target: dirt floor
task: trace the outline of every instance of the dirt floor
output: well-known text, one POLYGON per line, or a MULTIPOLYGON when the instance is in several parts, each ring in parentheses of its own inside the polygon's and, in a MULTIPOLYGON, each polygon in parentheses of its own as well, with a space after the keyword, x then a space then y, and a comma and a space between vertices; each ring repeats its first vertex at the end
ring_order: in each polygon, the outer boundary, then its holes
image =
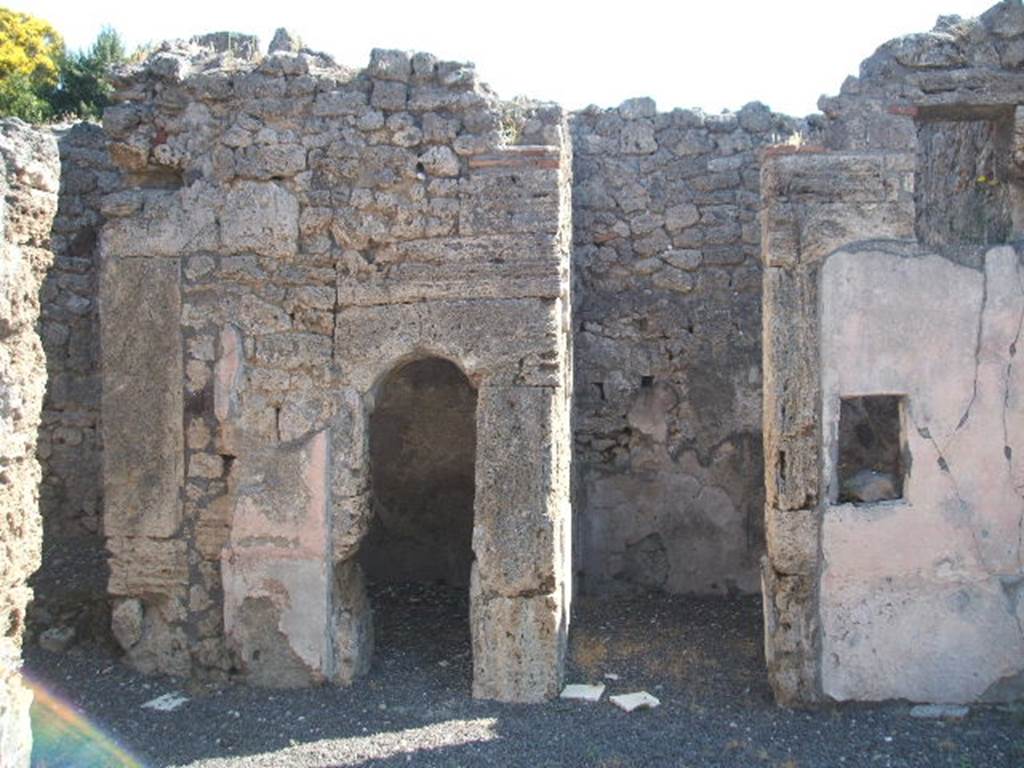
POLYGON ((188 765, 203 766, 597 766, 771 766, 777 768, 856 766, 949 766, 955 768, 1021 768, 1024 764, 1024 707, 975 708, 961 720, 916 719, 904 703, 831 707, 813 712, 790 712, 774 707, 764 674, 759 597, 709 598, 650 596, 609 600, 579 599, 575 610, 567 682, 606 682, 608 689, 600 703, 557 701, 525 707, 479 702, 470 698, 471 662, 465 591, 413 587, 388 589, 375 593, 378 650, 371 675, 352 687, 270 692, 237 685, 189 688, 180 681, 139 676, 97 645, 81 645, 57 656, 33 646, 27 652, 27 671, 42 688, 34 712, 36 766, 188 765), (661 699, 660 708, 626 714, 607 701, 610 694, 646 690, 661 699), (189 699, 167 713, 141 707, 145 702, 174 691, 189 699))

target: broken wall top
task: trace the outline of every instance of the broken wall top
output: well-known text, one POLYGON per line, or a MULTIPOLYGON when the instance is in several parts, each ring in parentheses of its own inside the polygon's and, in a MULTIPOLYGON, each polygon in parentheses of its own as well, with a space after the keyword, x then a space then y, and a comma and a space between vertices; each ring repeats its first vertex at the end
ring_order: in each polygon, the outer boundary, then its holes
POLYGON ((125 171, 140 173, 163 169, 181 173, 185 184, 200 179, 223 181, 233 178, 288 178, 304 170, 293 155, 256 159, 257 151, 233 167, 222 157, 200 159, 219 137, 226 148, 249 149, 290 138, 259 131, 296 118, 303 118, 302 132, 319 138, 303 142, 308 146, 327 146, 332 141, 331 130, 342 130, 344 138, 365 145, 392 143, 408 147, 452 141, 455 152, 460 158, 483 154, 508 145, 560 146, 563 112, 557 105, 519 100, 502 102, 478 77, 472 64, 438 61, 432 54, 375 49, 367 68, 360 70, 338 65, 327 55, 306 50, 276 50, 262 57, 253 50, 254 42, 225 49, 223 32, 165 44, 141 63, 120 71, 115 81, 114 103, 104 114, 104 127, 112 139, 112 155, 125 171), (228 134, 214 138, 208 129, 218 122, 229 128, 228 134))
POLYGON ((205 253, 256 255, 263 273, 251 275, 257 283, 291 259, 292 282, 320 281, 309 269, 338 268, 341 301, 359 305, 460 297, 559 297, 567 283, 569 147, 561 108, 527 101, 502 102, 478 79, 471 65, 439 61, 430 55, 376 49, 366 70, 342 68, 320 53, 278 50, 262 58, 221 49, 224 35, 214 35, 213 41, 166 44, 142 63, 120 73, 114 101, 103 116, 112 158, 125 174, 122 191, 105 200, 104 252, 124 257, 174 257, 205 253))
POLYGON ((964 19, 958 16, 941 16, 931 32, 910 34, 886 42, 861 64, 860 76, 846 79, 838 96, 820 98, 819 107, 826 116, 824 143, 828 149, 869 150, 912 150, 916 144, 915 118, 954 119, 988 118, 1024 100, 1024 8, 1020 0, 1003 0, 979 17, 964 19))

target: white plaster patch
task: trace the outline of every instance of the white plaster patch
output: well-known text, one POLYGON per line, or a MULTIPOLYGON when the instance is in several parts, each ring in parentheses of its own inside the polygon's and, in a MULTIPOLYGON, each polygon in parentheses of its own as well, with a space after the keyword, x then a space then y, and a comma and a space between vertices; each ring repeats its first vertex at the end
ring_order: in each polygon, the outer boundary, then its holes
POLYGON ((605 690, 606 686, 603 684, 590 685, 586 684, 569 684, 564 687, 560 695, 561 699, 595 702, 600 700, 605 690))
POLYGON ((616 706, 626 712, 632 712, 638 709, 645 709, 654 708, 660 705, 660 700, 644 690, 639 692, 611 696, 609 700, 616 706))
POLYGON ((825 507, 822 532, 824 563, 820 585, 820 607, 823 632, 822 683, 825 694, 838 700, 906 698, 912 701, 960 703, 975 700, 1000 680, 1021 672, 1024 647, 1021 606, 1005 589, 1022 577, 1021 534, 1024 498, 1015 486, 1022 471, 1017 441, 1021 439, 1024 400, 1017 397, 1021 376, 1013 364, 1024 311, 1024 299, 1017 254, 1007 246, 989 250, 982 273, 937 256, 907 257, 878 251, 834 254, 821 270, 821 347, 824 480, 834 498, 840 397, 873 395, 903 395, 902 428, 909 458, 901 501, 825 507))

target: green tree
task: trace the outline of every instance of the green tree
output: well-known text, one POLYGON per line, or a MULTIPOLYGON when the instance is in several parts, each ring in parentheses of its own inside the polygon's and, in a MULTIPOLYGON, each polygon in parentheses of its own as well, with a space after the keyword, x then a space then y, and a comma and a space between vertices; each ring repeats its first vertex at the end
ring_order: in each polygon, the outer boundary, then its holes
POLYGON ((127 60, 125 47, 117 31, 108 26, 103 28, 90 48, 85 51, 66 53, 61 57, 59 84, 51 92, 49 100, 53 113, 58 116, 71 116, 83 118, 98 118, 107 104, 111 93, 110 74, 113 68, 127 60))
POLYGON ((34 122, 46 119, 53 111, 48 99, 59 80, 59 68, 64 46, 61 37, 49 23, 27 14, 0 7, 0 115, 12 115, 34 122))

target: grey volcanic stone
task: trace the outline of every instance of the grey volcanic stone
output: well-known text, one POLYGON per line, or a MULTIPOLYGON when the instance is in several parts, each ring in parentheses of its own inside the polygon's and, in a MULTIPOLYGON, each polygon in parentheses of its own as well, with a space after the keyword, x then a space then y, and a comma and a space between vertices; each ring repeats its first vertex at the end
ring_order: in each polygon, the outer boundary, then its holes
POLYGON ((21 768, 28 765, 31 748, 29 711, 32 695, 20 678, 22 644, 26 607, 33 595, 26 582, 39 565, 42 528, 37 491, 41 475, 36 452, 46 375, 43 348, 36 330, 40 312, 39 293, 46 271, 54 261, 50 246, 50 231, 57 204, 59 161, 56 143, 49 132, 34 130, 18 119, 0 120, 0 156, 2 160, 0 222, 0 433, 0 613, 3 629, 0 633, 0 767, 21 768))
POLYGON ((284 28, 278 28, 275 33, 269 45, 268 51, 271 53, 280 51, 289 52, 297 52, 301 50, 302 46, 301 39, 296 35, 284 28))

